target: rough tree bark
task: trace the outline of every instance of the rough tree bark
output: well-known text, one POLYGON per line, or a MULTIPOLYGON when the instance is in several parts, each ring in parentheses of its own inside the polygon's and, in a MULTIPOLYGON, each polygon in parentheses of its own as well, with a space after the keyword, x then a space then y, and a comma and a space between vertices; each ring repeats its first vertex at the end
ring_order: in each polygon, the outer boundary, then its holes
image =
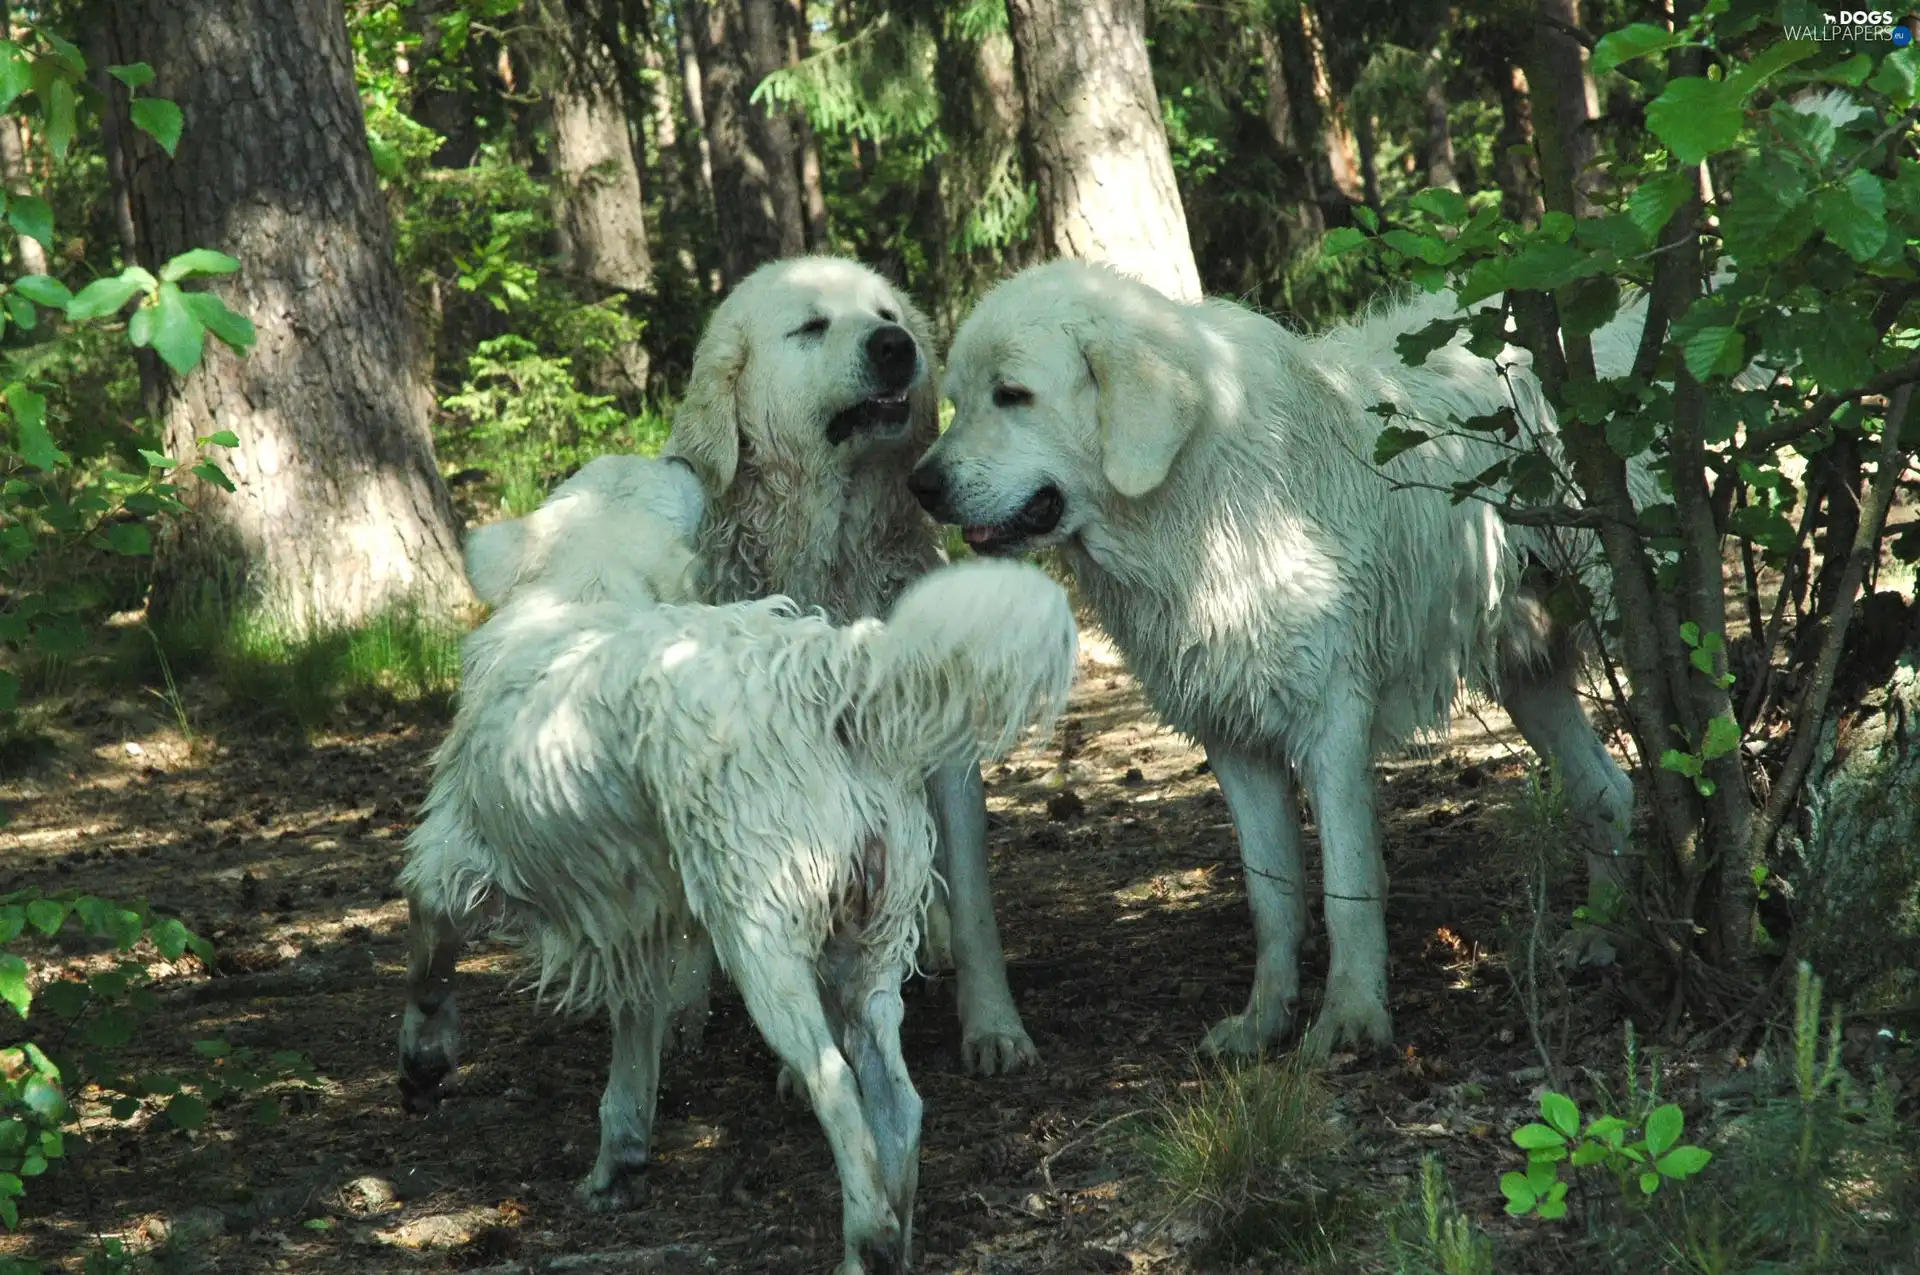
POLYGON ((1501 102, 1502 126, 1498 137, 1495 169, 1502 192, 1502 212, 1508 218, 1529 226, 1537 225, 1543 213, 1538 178, 1530 158, 1534 145, 1534 132, 1528 83, 1522 66, 1500 64, 1491 69, 1501 102))
POLYGON ((1356 152, 1353 130, 1348 124, 1346 107, 1334 90, 1325 47, 1317 18, 1308 4, 1299 5, 1299 19, 1311 70, 1314 97, 1320 111, 1324 149, 1334 187, 1350 204, 1366 200, 1361 162, 1356 152))
MULTIPOLYGON (((1582 219, 1596 214, 1592 196, 1599 176, 1595 168, 1597 141, 1592 125, 1598 117, 1598 99, 1587 48, 1572 32, 1580 27, 1580 0, 1539 0, 1538 38, 1541 46, 1535 64, 1552 69, 1552 75, 1544 79, 1565 143, 1559 162, 1566 164, 1574 195, 1573 215, 1582 219)), ((1542 174, 1549 186, 1555 184, 1556 178, 1542 174)))
POLYGON ((1201 288, 1151 71, 1145 37, 1145 0, 1008 0, 1008 15, 1025 112, 1026 144, 1038 188, 1042 243, 1058 255, 1105 261, 1180 300, 1198 300, 1201 288))
POLYGON ((806 246, 805 216, 791 131, 784 116, 771 115, 749 98, 766 73, 780 65, 779 19, 772 0, 687 0, 684 9, 700 64, 722 271, 729 286, 768 260, 804 253, 806 246))
POLYGON ((1449 103, 1446 92, 1446 64, 1442 57, 1436 32, 1435 45, 1428 58, 1427 77, 1422 103, 1427 132, 1425 140, 1425 162, 1428 186, 1458 190, 1455 153, 1450 134, 1449 117, 1449 103))
POLYGON ((244 360, 210 341, 205 362, 185 379, 162 372, 155 386, 171 453, 193 454, 196 438, 228 429, 241 444, 219 458, 238 488, 232 495, 198 484, 185 492, 191 516, 156 548, 154 603, 159 611, 211 602, 252 604, 295 631, 357 622, 401 602, 443 613, 468 600, 454 512, 434 460, 428 426, 429 388, 417 374, 382 194, 368 149, 343 8, 328 0, 115 0, 107 10, 118 62, 146 61, 155 69, 154 91, 180 103, 186 123, 175 159, 129 131, 129 197, 144 263, 151 268, 189 247, 214 248, 239 258, 243 271, 217 285, 228 305, 256 323, 259 343, 244 360))
POLYGON ((680 82, 695 151, 694 169, 707 205, 712 208, 714 200, 714 179, 704 95, 704 78, 697 46, 692 36, 691 25, 698 17, 693 4, 683 1, 673 6, 676 37, 676 52, 681 69, 680 82))
POLYGON ((548 95, 552 116, 557 222, 560 230, 563 269, 590 290, 645 293, 652 287, 652 266, 644 219, 645 200, 634 150, 617 58, 608 41, 610 23, 586 0, 570 0, 548 25, 546 42, 548 95))
MULTIPOLYGON (((830 244, 827 209, 825 199, 821 160, 816 135, 805 112, 792 112, 791 119, 797 153, 798 175, 809 248, 816 252, 828 251, 830 244)), ((805 10, 805 0, 784 0, 783 11, 787 34, 789 64, 801 61, 811 55, 811 34, 805 10)))

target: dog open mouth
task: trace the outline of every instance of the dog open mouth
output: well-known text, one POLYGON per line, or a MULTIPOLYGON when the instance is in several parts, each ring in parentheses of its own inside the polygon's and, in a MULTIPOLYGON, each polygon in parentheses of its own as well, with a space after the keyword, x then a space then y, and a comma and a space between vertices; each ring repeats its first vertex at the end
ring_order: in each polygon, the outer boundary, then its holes
POLYGON ((986 555, 1008 555, 1020 552, 1032 541, 1048 535, 1056 529, 1064 513, 1064 497, 1057 487, 1049 485, 1042 488, 1009 519, 999 523, 987 525, 972 524, 962 527, 963 538, 973 551, 986 555))
POLYGON ((890 432, 906 426, 911 412, 910 388, 877 393, 837 413, 829 422, 826 433, 829 442, 837 445, 864 431, 890 432))

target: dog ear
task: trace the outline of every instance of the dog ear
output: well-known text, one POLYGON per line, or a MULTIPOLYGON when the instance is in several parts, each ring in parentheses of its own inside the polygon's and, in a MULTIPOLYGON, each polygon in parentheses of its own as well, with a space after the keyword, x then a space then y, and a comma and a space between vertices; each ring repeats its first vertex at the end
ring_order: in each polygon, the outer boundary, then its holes
POLYGON ((467 576, 476 596, 490 607, 500 605, 520 574, 529 534, 522 518, 489 524, 469 531, 464 539, 463 554, 467 576))
POLYGON ((1096 387, 1103 474, 1110 485, 1125 498, 1137 498, 1157 488, 1165 479, 1177 455, 1199 423, 1202 409, 1202 391, 1177 334, 1123 334, 1104 326, 1082 337, 1082 352, 1096 387))
POLYGON ((674 416, 671 434, 661 454, 682 459, 691 465, 711 495, 725 492, 734 480, 739 461, 741 436, 737 390, 749 353, 744 325, 732 314, 718 314, 697 348, 686 394, 674 416))

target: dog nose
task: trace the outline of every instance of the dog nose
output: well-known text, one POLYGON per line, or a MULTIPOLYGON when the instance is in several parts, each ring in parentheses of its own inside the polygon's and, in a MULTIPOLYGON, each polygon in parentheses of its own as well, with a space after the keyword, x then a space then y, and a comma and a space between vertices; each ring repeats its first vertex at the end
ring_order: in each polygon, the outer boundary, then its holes
POLYGON ((917 347, 911 334, 898 325, 888 324, 875 329, 867 341, 867 356, 874 372, 887 388, 904 387, 912 378, 916 363, 917 347))
POLYGON ((909 490, 926 511, 938 520, 946 521, 944 507, 945 486, 944 477, 936 465, 922 464, 911 471, 907 481, 909 490))

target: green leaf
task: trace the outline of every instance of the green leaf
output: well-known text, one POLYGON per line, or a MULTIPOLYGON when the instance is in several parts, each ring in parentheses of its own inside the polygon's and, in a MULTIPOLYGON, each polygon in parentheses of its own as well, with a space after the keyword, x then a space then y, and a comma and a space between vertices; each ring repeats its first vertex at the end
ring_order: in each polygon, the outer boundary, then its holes
POLYGON ((1467 322, 1465 316, 1435 319, 1417 331, 1401 334, 1396 341, 1396 349, 1402 361, 1409 366, 1422 366, 1433 352, 1446 346, 1467 322))
POLYGON ((26 916, 29 924, 46 936, 51 936, 58 932, 64 924, 69 911, 69 905, 61 901, 43 898, 34 900, 27 905, 26 916))
POLYGON ((1362 231, 1352 227, 1338 227, 1328 232, 1322 240, 1323 255, 1333 257, 1345 254, 1361 247, 1368 241, 1368 236, 1362 231))
POLYGON ((0 40, 0 111, 4 111, 21 95, 29 91, 32 86, 32 71, 30 59, 23 49, 12 40, 0 40))
POLYGON ((1653 241, 1672 217, 1697 191, 1695 174, 1689 171, 1674 168, 1640 184, 1628 199, 1627 216, 1649 241, 1653 241))
POLYGON ((68 319, 73 322, 81 322, 117 313, 130 299, 153 285, 152 276, 143 270, 139 272, 145 279, 136 276, 133 269, 129 269, 118 276, 103 278, 87 285, 68 303, 66 310, 68 319))
POLYGON ((145 61, 109 67, 107 72, 131 90, 137 90, 154 80, 154 70, 145 61))
POLYGON ((130 117, 134 125, 154 138, 170 156, 174 155, 183 127, 183 117, 180 106, 166 99, 149 97, 135 100, 130 107, 130 117))
POLYGON ((230 493, 236 491, 235 485, 219 466, 210 461, 201 461, 192 466, 190 472, 230 493))
POLYGON ((1732 83, 1692 77, 1677 78, 1645 109, 1648 127, 1682 165, 1692 166, 1735 145, 1744 120, 1743 93, 1732 83))
POLYGON ((162 282, 177 282, 186 278, 202 276, 218 276, 231 274, 240 270, 240 262, 231 256, 208 249, 194 249, 174 257, 163 266, 159 276, 162 282))
POLYGON ((151 552, 151 541, 146 527, 138 522, 123 522, 108 525, 98 534, 97 541, 101 546, 115 553, 125 556, 148 556, 151 552))
POLYGON ((123 1122, 130 1119, 139 1112, 141 1105, 140 1101, 136 1098, 128 1096, 121 1096, 110 1106, 110 1113, 115 1119, 123 1122))
POLYGON ((1864 169, 1854 169, 1840 187, 1822 191, 1815 201, 1815 219, 1828 238, 1857 261, 1869 261, 1877 255, 1886 242, 1888 232, 1884 183, 1880 177, 1864 169))
POLYGON ((26 1018, 32 1000, 32 993, 27 983, 28 968, 24 960, 11 952, 0 952, 0 999, 12 1006, 20 1017, 26 1018))
POLYGON ((1549 1090, 1541 1099, 1541 1110, 1549 1125, 1564 1138, 1571 1139, 1577 1134, 1580 1126, 1580 1118, 1577 1106, 1569 1096, 1549 1090))
POLYGON ((229 309, 220 297, 210 292, 185 293, 189 306, 209 331, 238 354, 245 354, 256 341, 256 329, 251 320, 229 309))
POLYGON ((240 441, 232 431, 222 430, 209 436, 197 440, 201 446, 217 446, 229 448, 236 448, 240 446, 240 441))
POLYGON ((44 985, 41 989, 38 998, 43 1007, 58 1017, 72 1019, 84 1011, 91 1002, 92 994, 87 984, 75 979, 59 979, 44 985))
POLYGON ((130 344, 136 348, 146 348, 151 344, 156 315, 152 307, 143 305, 130 316, 127 329, 127 336, 130 344))
POLYGON ((1598 275, 1576 281, 1562 294, 1560 311, 1563 331, 1570 335, 1589 335, 1601 329, 1617 315, 1622 295, 1619 283, 1608 275, 1598 275))
POLYGON ((75 131, 76 100, 73 84, 62 78, 56 78, 48 90, 44 138, 50 152, 56 160, 64 160, 71 145, 75 131))
POLYGON ((1570 1163, 1576 1167, 1583 1167, 1597 1163, 1605 1159, 1609 1150, 1603 1143, 1596 1141, 1586 1141, 1574 1150, 1570 1158, 1570 1163))
POLYGON ((1712 1159, 1711 1152, 1699 1147, 1690 1145, 1676 1147, 1658 1161, 1656 1167, 1661 1174, 1670 1178, 1683 1179, 1699 1172, 1712 1159))
POLYGON ((1533 1210, 1538 1198, 1525 1176, 1517 1172, 1507 1172, 1500 1178, 1500 1189, 1507 1199, 1506 1212, 1514 1216, 1523 1216, 1533 1210))
POLYGON ((53 245, 53 222, 51 208, 43 198, 31 195, 17 195, 12 198, 7 214, 8 222, 20 235, 37 241, 51 251, 53 245))
POLYGON ((1728 77, 1726 82, 1742 101, 1779 72, 1815 54, 1820 48, 1820 42, 1809 40, 1786 40, 1769 46, 1728 77))
POLYGON ((1565 1183, 1558 1183, 1548 1198, 1540 1202, 1537 1214, 1544 1220, 1557 1220, 1567 1215, 1568 1207, 1564 1198, 1567 1188, 1565 1183))
POLYGON ((28 275, 15 280, 12 286, 14 291, 34 302, 53 308, 64 308, 73 298, 72 293, 58 280, 45 275, 28 275))
POLYGON ((1697 380, 1705 381, 1716 375, 1732 376, 1746 365, 1745 336, 1737 327, 1715 325, 1701 328, 1688 336, 1682 347, 1688 369, 1697 380))
POLYGON ((1354 206, 1352 213, 1353 217, 1363 230, 1369 233, 1377 233, 1379 226, 1379 220, 1377 215, 1371 207, 1363 204, 1354 206))
POLYGON ((1460 225, 1468 219, 1469 209, 1466 200, 1459 192, 1443 187, 1431 187, 1414 194, 1410 202, 1412 208, 1426 212, 1437 220, 1448 225, 1460 225))
POLYGON ((197 1096, 182 1093, 172 1098, 166 1108, 166 1114, 175 1127, 184 1130, 198 1129, 204 1124, 207 1112, 204 1102, 197 1096))
POLYGON ((1700 758, 1693 754, 1670 748, 1663 752, 1660 759, 1660 764, 1663 769, 1679 773, 1690 778, 1698 778, 1702 773, 1702 763, 1700 758))
POLYGON ((1373 460, 1376 465, 1383 466, 1402 453, 1429 440, 1431 435, 1422 430, 1395 426, 1386 426, 1376 439, 1373 460))
POLYGON ((1628 61, 1663 51, 1683 42, 1684 35, 1653 24, 1635 23, 1603 36, 1595 45, 1592 56, 1592 74, 1598 77, 1628 61))
MULTIPOLYGON (((1741 736, 1739 726, 1731 716, 1724 714, 1711 720, 1707 725, 1701 748, 1701 755, 1708 761, 1731 753, 1739 747, 1741 736)), ((1674 1108, 1677 1116, 1678 1109, 1674 1108)))
POLYGON ((162 283, 159 289, 151 337, 152 347, 177 374, 184 375, 192 371, 199 363, 204 349, 206 326, 186 300, 186 296, 175 283, 162 283))
POLYGON ((28 299, 16 292, 10 292, 5 295, 4 306, 7 314, 21 331, 31 331, 37 324, 37 312, 34 306, 28 299))
POLYGON ((6 387, 5 397, 17 425, 17 443, 20 456, 31 466, 49 472, 69 462, 69 458, 54 443, 45 423, 46 403, 44 396, 16 382, 6 387))
POLYGON ((1655 1171, 1644 1171, 1639 1176, 1639 1185, 1643 1194, 1650 1196, 1657 1191, 1661 1176, 1655 1171))
POLYGON ((1658 1108, 1651 1113, 1646 1122, 1646 1142, 1648 1154, 1656 1159, 1677 1143, 1684 1129, 1684 1117, 1679 1105, 1670 1103, 1658 1108))
POLYGON ((116 1049, 126 1044, 133 1036, 136 1024, 132 1015, 121 1009, 110 1009, 86 1023, 84 1033, 86 1041, 97 1049, 116 1049))
POLYGON ((1511 1136, 1515 1145, 1526 1150, 1556 1148, 1564 1146, 1565 1139, 1554 1129, 1541 1123, 1529 1123, 1515 1130, 1511 1136))
POLYGON ((1892 99, 1896 107, 1906 107, 1914 98, 1916 90, 1916 78, 1920 76, 1920 59, 1910 52, 1903 56, 1887 56, 1881 60, 1879 68, 1867 83, 1868 87, 1892 99))

